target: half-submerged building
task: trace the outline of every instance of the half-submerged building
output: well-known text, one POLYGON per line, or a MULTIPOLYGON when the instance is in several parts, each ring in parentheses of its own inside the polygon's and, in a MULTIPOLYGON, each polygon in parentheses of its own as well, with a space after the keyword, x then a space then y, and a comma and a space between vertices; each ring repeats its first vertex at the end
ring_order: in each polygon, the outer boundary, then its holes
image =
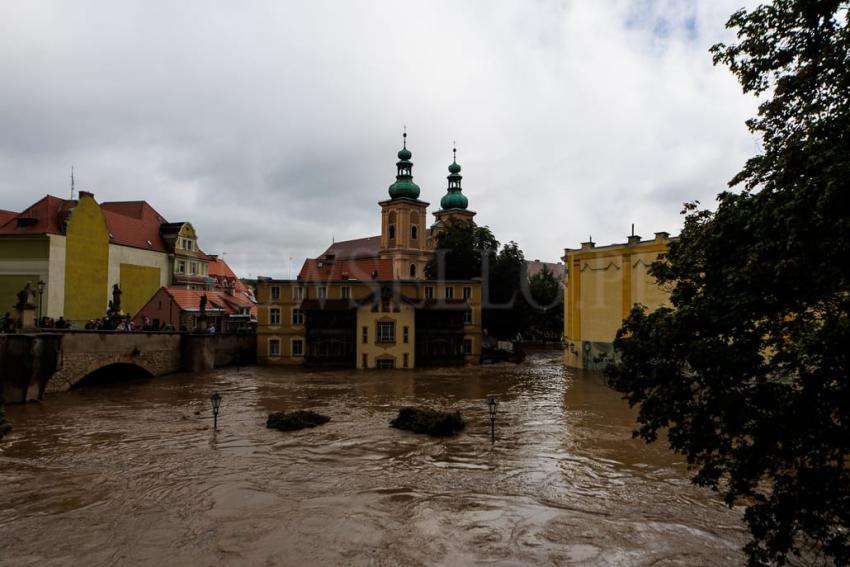
POLYGON ((645 305, 650 311, 669 303, 669 292, 657 284, 654 277, 649 273, 649 266, 667 252, 671 240, 667 232, 657 232, 653 240, 642 241, 640 236, 631 234, 626 243, 598 246, 593 241, 583 242, 580 249, 565 249, 564 262, 566 269, 564 335, 566 343, 565 362, 567 366, 600 370, 613 353, 613 342, 620 327, 635 304, 645 305))
POLYGON ((260 278, 257 285, 258 315, 258 362, 268 364, 302 364, 367 368, 409 368, 440 365, 459 365, 479 362, 481 337, 481 280, 438 280, 425 278, 425 268, 434 253, 435 238, 439 231, 453 222, 472 222, 475 213, 467 209, 469 200, 462 194, 460 168, 455 159, 449 167, 449 184, 433 225, 427 228, 427 202, 420 200, 420 188, 413 182, 411 152, 405 145, 398 153, 396 181, 389 187, 389 199, 381 201, 381 235, 334 243, 318 258, 307 259, 295 280, 260 278))

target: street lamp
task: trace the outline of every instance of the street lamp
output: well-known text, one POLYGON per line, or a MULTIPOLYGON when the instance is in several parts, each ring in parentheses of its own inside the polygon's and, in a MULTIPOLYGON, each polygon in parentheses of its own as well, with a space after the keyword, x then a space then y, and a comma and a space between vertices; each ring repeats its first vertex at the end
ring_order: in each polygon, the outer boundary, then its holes
POLYGON ((496 413, 498 402, 495 397, 490 397, 488 404, 489 408, 489 412, 491 423, 491 442, 494 443, 495 441, 495 427, 496 413))
POLYGON ((41 326, 41 320, 43 313, 42 314, 43 308, 43 294, 46 283, 40 279, 37 283, 37 287, 39 294, 38 317, 39 321, 38 326, 41 326))
POLYGON ((217 428, 217 418, 218 416, 222 398, 220 394, 216 390, 212 395, 210 399, 212 407, 214 418, 214 430, 218 429, 217 428))

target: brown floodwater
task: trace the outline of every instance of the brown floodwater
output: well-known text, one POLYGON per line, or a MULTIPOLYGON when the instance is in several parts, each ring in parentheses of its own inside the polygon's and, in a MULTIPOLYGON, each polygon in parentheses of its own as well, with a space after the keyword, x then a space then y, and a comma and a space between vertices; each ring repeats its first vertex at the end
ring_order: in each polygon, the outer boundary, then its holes
POLYGON ((314 370, 258 367, 222 369, 203 374, 184 374, 81 388, 37 403, 6 408, 15 431, 0 443, 0 564, 17 566, 94 565, 626 565, 730 565, 744 562, 739 550, 746 538, 740 510, 727 509, 716 493, 690 485, 683 461, 660 444, 647 446, 631 437, 634 412, 597 375, 563 368, 560 352, 539 352, 522 364, 411 371, 314 370), (455 438, 435 439, 387 427, 399 407, 415 403, 463 412, 468 428, 455 438), (333 418, 318 428, 286 433, 264 427, 269 412, 312 408, 333 418), (499 399, 495 444, 491 444, 486 399, 491 393, 499 399), (209 396, 217 389, 223 396, 218 432, 213 432, 209 396))

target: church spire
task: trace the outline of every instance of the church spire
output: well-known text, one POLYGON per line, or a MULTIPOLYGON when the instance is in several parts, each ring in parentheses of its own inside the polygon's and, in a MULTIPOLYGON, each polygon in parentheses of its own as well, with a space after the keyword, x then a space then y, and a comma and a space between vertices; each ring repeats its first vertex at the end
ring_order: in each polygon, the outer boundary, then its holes
POLYGON ((448 181, 447 194, 441 199, 440 204, 442 210, 466 210, 468 206, 468 200, 466 196, 462 194, 462 189, 461 184, 462 176, 460 175, 461 167, 456 160, 456 147, 453 147, 453 162, 448 166, 449 174, 447 177, 448 181))
POLYGON ((406 148, 406 139, 407 137, 406 126, 403 135, 403 148, 398 152, 398 156, 396 182, 389 187, 389 194, 392 199, 403 198, 418 199, 420 192, 420 188, 413 182, 412 169, 413 164, 410 160, 412 154, 410 150, 406 148))

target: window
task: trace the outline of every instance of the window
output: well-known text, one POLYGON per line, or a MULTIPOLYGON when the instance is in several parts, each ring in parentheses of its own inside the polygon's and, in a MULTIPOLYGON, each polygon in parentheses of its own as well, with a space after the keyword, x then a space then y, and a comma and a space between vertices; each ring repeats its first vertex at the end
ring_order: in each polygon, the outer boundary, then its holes
POLYGON ((325 287, 319 287, 318 290, 318 298, 321 299, 325 299, 327 294, 327 288, 325 287))
POLYGON ((351 288, 347 286, 343 286, 342 288, 341 286, 341 298, 344 299, 350 299, 351 297, 351 288))
POLYGON ((186 270, 186 262, 183 260, 178 260, 177 265, 177 270, 176 270, 178 274, 184 274, 186 270))
POLYGON ((190 275, 196 275, 197 273, 197 268, 198 266, 196 262, 190 262, 190 275))
POLYGON ((300 326, 304 324, 304 314, 302 310, 298 309, 293 309, 292 314, 292 324, 295 326, 300 326))
POLYGON ((410 264, 409 270, 409 274, 411 278, 417 277, 416 276, 416 265, 414 264, 410 264))
POLYGON ((269 321, 271 325, 280 325, 281 317, 281 310, 278 308, 271 308, 270 311, 270 317, 269 321))
POLYGON ((303 356, 304 352, 303 351, 303 339, 293 339, 292 344, 292 356, 303 356))
POLYGON ((271 288, 270 292, 271 291, 270 295, 272 300, 279 300, 280 298, 280 287, 275 286, 271 288))
POLYGON ((379 359, 375 362, 377 362, 377 368, 382 369, 394 369, 394 359, 389 359, 379 359))
POLYGON ((411 226, 411 239, 413 240, 417 240, 418 238, 418 228, 416 225, 412 225, 414 226, 411 226))
POLYGON ((446 287, 445 290, 445 298, 448 299, 452 299, 453 297, 453 288, 451 287, 446 287))
POLYGON ((368 326, 363 326, 362 329, 362 343, 366 344, 367 342, 368 344, 368 326))
POLYGON ((409 341, 409 327, 404 325, 403 330, 403 343, 407 344, 409 341))
POLYGON ((362 354, 362 368, 368 368, 368 358, 367 354, 362 354))
POLYGON ((403 356, 403 366, 404 368, 408 368, 409 366, 409 355, 408 353, 404 353, 403 356))
POLYGON ((293 289, 293 299, 296 300, 302 300, 304 295, 304 289, 301 287, 297 287, 293 289))
POLYGON ((466 338, 465 338, 463 342, 463 354, 466 355, 471 355, 472 353, 472 339, 466 338))
POLYGON ((390 241, 395 239, 395 225, 391 224, 388 231, 390 241))
POLYGON ((472 295, 472 288, 470 287, 463 287, 463 292, 462 290, 463 295, 463 299, 470 299, 472 295))
POLYGON ((280 339, 270 339, 268 344, 269 344, 268 354, 272 357, 276 357, 280 356, 280 339))
POLYGON ((469 325, 473 324, 473 314, 472 309, 468 309, 465 313, 464 318, 464 323, 465 325, 469 325))
POLYGON ((434 288, 429 286, 425 288, 425 298, 428 299, 433 299, 434 295, 434 288))
POLYGON ((394 330, 395 326, 395 322, 377 322, 377 343, 390 343, 395 342, 394 330))

